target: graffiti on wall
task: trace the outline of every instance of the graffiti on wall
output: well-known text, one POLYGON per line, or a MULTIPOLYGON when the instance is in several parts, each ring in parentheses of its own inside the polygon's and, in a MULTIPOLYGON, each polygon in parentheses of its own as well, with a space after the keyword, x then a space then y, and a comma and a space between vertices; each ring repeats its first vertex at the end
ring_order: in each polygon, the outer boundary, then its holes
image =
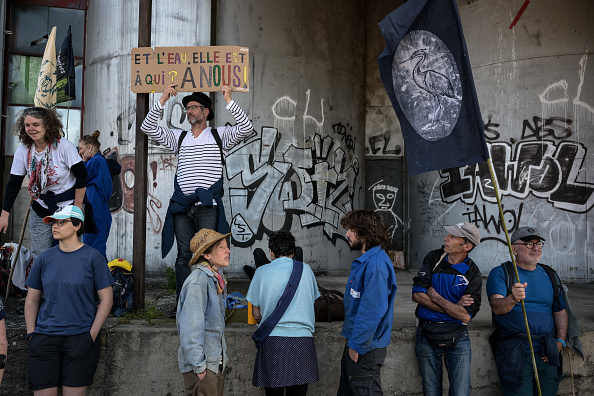
MULTIPOLYGON (((589 212, 594 204, 594 184, 591 176, 586 171, 590 138, 584 140, 585 120, 594 124, 594 107, 584 101, 582 97, 587 59, 585 54, 580 61, 578 70, 579 80, 573 99, 570 92, 571 88, 566 80, 559 80, 547 86, 539 96, 542 106, 542 113, 523 119, 516 134, 504 133, 500 121, 492 114, 487 114, 484 123, 484 130, 500 195, 508 200, 502 200, 503 222, 500 218, 490 174, 487 163, 480 163, 459 168, 442 170, 434 181, 422 180, 417 184, 417 194, 425 202, 420 211, 420 233, 428 235, 441 235, 445 216, 449 213, 459 213, 464 220, 474 223, 481 229, 482 241, 490 240, 506 244, 502 221, 510 233, 522 225, 536 225, 547 240, 547 253, 555 257, 594 256, 594 249, 590 241, 589 223, 586 216, 577 215, 589 212), (573 102, 573 111, 567 107, 573 102)), ((579 273, 580 263, 569 259, 569 265, 558 268, 562 276, 579 273)))
POLYGON ((236 148, 231 155, 227 157, 226 168, 227 176, 233 186, 228 189, 232 213, 231 232, 236 246, 250 246, 256 239, 261 239, 264 232, 290 228, 294 216, 299 220, 301 227, 323 226, 323 233, 334 243, 337 237, 344 238, 337 232, 340 218, 352 209, 356 182, 359 171, 359 166, 356 156, 350 163, 346 157, 345 152, 331 136, 323 137, 317 133, 305 139, 305 147, 290 145, 278 151, 281 135, 277 128, 263 127, 261 131, 261 137, 252 139, 236 148), (271 223, 273 217, 276 224, 271 223))
MULTIPOLYGON (((558 143, 540 140, 521 142, 514 147, 508 143, 488 143, 496 179, 501 195, 524 199, 531 195, 548 201, 557 209, 578 213, 588 212, 594 204, 594 184, 582 181, 583 164, 586 156, 586 147, 580 143, 565 141, 558 143)), ((459 168, 448 169, 440 171, 440 176, 446 180, 440 186, 441 196, 444 202, 450 203, 459 200, 467 204, 473 204, 479 195, 483 201, 495 203, 496 199, 487 163, 481 163, 459 168)))
MULTIPOLYGON (((118 147, 106 150, 104 156, 115 160, 119 162, 122 168, 120 174, 113 177, 113 191, 108 205, 111 213, 114 214, 123 211, 129 213, 134 213, 134 191, 135 169, 135 159, 133 155, 126 155, 119 158, 118 147)), ((163 225, 163 220, 160 213, 163 206, 161 200, 157 197, 156 190, 158 185, 157 178, 158 171, 170 171, 175 172, 177 168, 177 161, 174 155, 160 155, 158 161, 151 161, 149 164, 148 190, 147 205, 147 219, 150 225, 150 229, 157 235, 161 232, 163 225)))
POLYGON ((397 215, 395 205, 398 193, 398 188, 386 184, 382 184, 383 180, 381 180, 367 188, 372 192, 374 211, 382 216, 387 227, 391 237, 393 238, 396 230, 404 224, 401 218, 397 215))
MULTIPOLYGON (((294 126, 297 119, 296 111, 298 102, 287 96, 279 98, 271 108, 275 121, 273 127, 262 127, 261 134, 254 132, 228 151, 225 168, 227 179, 225 183, 231 207, 231 227, 234 244, 238 246, 250 246, 267 232, 290 228, 292 221, 297 218, 301 226, 307 228, 320 226, 328 239, 335 243, 337 238, 344 238, 338 231, 340 218, 353 208, 356 181, 360 171, 358 159, 354 154, 356 138, 349 123, 334 123, 329 131, 324 130, 324 103, 320 100, 319 119, 310 114, 310 90, 306 94, 305 110, 302 117, 305 138, 298 142, 294 141, 294 126)), ((169 153, 154 153, 149 156, 147 180, 148 189, 147 218, 153 233, 161 233, 165 208, 157 193, 160 179, 173 179, 163 175, 177 170, 177 157, 169 153)), ((134 212, 134 155, 119 156, 117 147, 103 152, 105 156, 119 161, 122 166, 122 173, 114 178, 114 189, 109 205, 111 213, 116 213, 122 210, 129 213, 134 212)), ((181 104, 176 102, 166 108, 162 115, 169 128, 183 128, 185 113, 181 104)), ((158 191, 167 191, 171 187, 165 186, 158 191)))

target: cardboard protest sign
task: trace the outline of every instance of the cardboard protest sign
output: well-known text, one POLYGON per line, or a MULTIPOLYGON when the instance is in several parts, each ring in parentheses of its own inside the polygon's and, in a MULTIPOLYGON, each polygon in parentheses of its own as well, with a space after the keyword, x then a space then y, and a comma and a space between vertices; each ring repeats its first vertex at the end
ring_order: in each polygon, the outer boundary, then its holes
POLYGON ((171 84, 177 84, 176 90, 180 92, 201 92, 220 91, 222 86, 229 85, 234 91, 249 92, 249 49, 245 47, 233 46, 194 46, 192 47, 155 47, 154 52, 152 47, 142 47, 131 49, 131 92, 138 93, 163 92, 165 87, 171 84))

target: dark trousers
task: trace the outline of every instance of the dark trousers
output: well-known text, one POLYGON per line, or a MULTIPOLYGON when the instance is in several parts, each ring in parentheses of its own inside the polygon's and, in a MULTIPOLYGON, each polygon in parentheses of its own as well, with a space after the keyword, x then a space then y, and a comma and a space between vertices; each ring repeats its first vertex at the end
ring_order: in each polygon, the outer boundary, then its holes
POLYGON ((194 235, 200 230, 204 228, 212 229, 216 230, 218 221, 218 211, 216 206, 203 206, 199 205, 193 207, 185 213, 174 214, 174 231, 178 250, 175 264, 176 286, 176 294, 178 299, 184 282, 191 272, 188 264, 193 254, 190 248, 190 242, 194 235))
POLYGON ((386 354, 386 347, 374 349, 364 355, 360 355, 356 363, 349 357, 348 346, 346 344, 341 361, 341 374, 337 396, 381 395, 384 395, 381 386, 380 370, 385 360, 386 354))
POLYGON ((296 385, 284 387, 274 388, 265 388, 265 396, 306 396, 308 387, 308 384, 304 384, 302 385, 296 385), (286 388, 286 393, 284 392, 286 388))

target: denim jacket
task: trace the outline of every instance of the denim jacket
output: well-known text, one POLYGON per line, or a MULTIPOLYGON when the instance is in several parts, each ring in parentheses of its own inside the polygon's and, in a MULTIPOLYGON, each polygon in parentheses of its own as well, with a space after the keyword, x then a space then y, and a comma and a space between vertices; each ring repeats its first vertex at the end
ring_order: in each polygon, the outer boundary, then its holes
POLYGON ((223 369, 227 364, 226 345, 224 336, 225 322, 225 310, 226 290, 217 296, 217 279, 209 268, 199 265, 196 269, 190 274, 184 283, 179 298, 176 323, 180 339, 180 346, 178 350, 178 359, 180 371, 183 373, 192 371, 197 374, 207 369, 215 373, 219 373, 219 364, 223 354, 223 369))

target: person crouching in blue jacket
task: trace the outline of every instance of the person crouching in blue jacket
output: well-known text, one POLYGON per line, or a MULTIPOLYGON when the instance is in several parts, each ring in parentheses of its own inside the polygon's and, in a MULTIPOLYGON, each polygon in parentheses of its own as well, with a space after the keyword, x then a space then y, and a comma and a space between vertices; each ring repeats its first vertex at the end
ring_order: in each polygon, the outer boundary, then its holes
POLYGON ((341 375, 337 396, 363 394, 362 390, 370 390, 369 395, 382 395, 380 371, 386 356, 386 349, 390 342, 393 319, 394 300, 397 288, 396 279, 392 263, 385 250, 391 239, 382 217, 370 210, 356 210, 348 213, 341 220, 341 224, 347 231, 346 236, 351 250, 359 250, 364 254, 352 262, 344 298, 345 318, 341 335, 345 337, 346 343, 341 361, 341 375))

